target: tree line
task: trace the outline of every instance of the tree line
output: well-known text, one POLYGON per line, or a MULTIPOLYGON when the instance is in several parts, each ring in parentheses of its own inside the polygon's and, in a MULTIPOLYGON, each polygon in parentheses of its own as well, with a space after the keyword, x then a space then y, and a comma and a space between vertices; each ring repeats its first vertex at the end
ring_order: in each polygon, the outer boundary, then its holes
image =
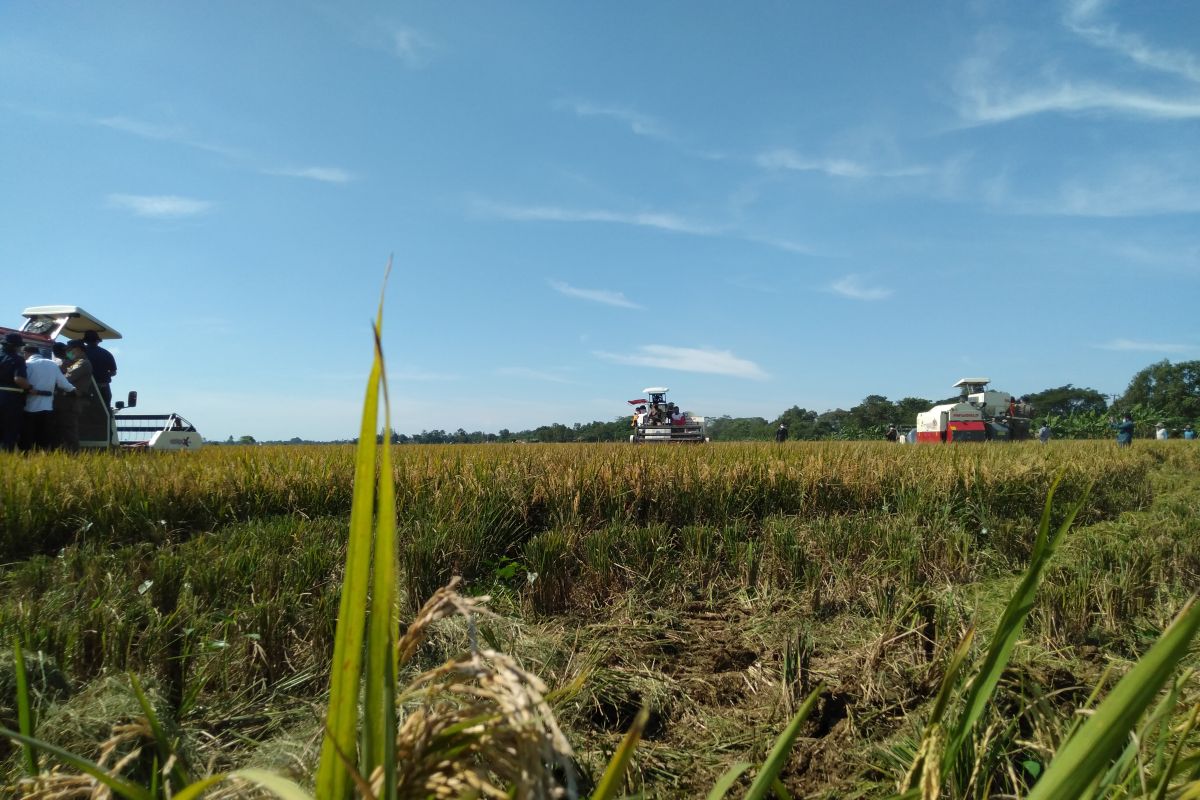
MULTIPOLYGON (((1056 438, 1103 438, 1112 435, 1111 418, 1128 412, 1133 416, 1139 435, 1149 435, 1158 421, 1174 433, 1200 421, 1200 360, 1172 363, 1165 359, 1136 372, 1123 395, 1109 397, 1092 388, 1064 385, 1021 396, 1034 407, 1034 427, 1049 424, 1056 438)), ((787 425, 791 440, 849 440, 882 438, 889 424, 904 429, 914 427, 916 415, 939 403, 958 401, 958 395, 936 400, 914 397, 892 401, 883 395, 871 394, 849 410, 837 409, 821 412, 793 405, 774 418, 718 416, 708 418, 709 436, 715 441, 764 441, 773 439, 780 422, 787 425)), ((491 432, 436 429, 407 434, 393 431, 390 437, 395 444, 465 444, 499 442, 601 442, 626 441, 630 432, 630 416, 624 415, 611 420, 572 424, 553 423, 526 430, 491 432)), ((302 443, 298 438, 282 443, 302 443)))

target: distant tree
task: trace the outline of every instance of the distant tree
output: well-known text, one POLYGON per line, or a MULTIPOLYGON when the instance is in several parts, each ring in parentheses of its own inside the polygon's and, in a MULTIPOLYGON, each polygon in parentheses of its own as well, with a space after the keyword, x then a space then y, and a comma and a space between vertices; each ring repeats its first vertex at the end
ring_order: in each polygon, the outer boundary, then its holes
POLYGON ((817 411, 812 411, 795 406, 785 411, 775 420, 771 424, 772 430, 777 429, 780 423, 787 425, 789 437, 794 440, 815 440, 821 438, 821 432, 818 422, 819 415, 817 411))
POLYGON ((1074 414, 1103 414, 1107 409, 1107 403, 1104 395, 1094 389, 1082 387, 1077 388, 1070 384, 1059 387, 1048 389, 1029 395, 1029 402, 1034 406, 1034 412, 1038 417, 1047 416, 1065 417, 1074 414))
POLYGON ((914 427, 917 414, 927 411, 935 404, 931 401, 923 398, 907 397, 895 402, 895 423, 904 428, 914 427))
POLYGON ((1119 403, 1123 410, 1138 405, 1146 407, 1170 420, 1192 421, 1200 418, 1200 360, 1185 361, 1173 364, 1167 359, 1144 368, 1134 376, 1119 403))
POLYGON ((709 425, 709 436, 716 441, 746 441, 769 440, 773 438, 775 427, 762 417, 736 418, 725 415, 711 421, 709 425))
POLYGON ((868 396, 858 405, 851 409, 848 416, 847 423, 865 434, 876 432, 881 435, 888 425, 895 421, 896 411, 895 405, 884 396, 872 394, 868 396))
POLYGON ((249 435, 242 435, 237 441, 238 444, 248 445, 257 443, 254 437, 249 435))

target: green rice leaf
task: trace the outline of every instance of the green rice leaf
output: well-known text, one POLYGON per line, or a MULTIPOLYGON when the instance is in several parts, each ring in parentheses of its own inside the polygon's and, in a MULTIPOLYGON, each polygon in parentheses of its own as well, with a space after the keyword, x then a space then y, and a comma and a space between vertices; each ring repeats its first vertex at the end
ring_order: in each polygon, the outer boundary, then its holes
POLYGON ((113 775, 103 768, 91 761, 49 743, 0 727, 0 735, 26 745, 30 745, 91 776, 108 787, 115 793, 129 800, 154 800, 153 796, 148 790, 113 775))
POLYGON ((942 757, 942 773, 947 771, 970 734, 973 727, 985 710, 1016 645, 1026 620, 1035 603, 1037 592, 1050 560, 1090 493, 1090 487, 1070 510, 1052 537, 1050 533, 1051 511, 1054 495, 1065 473, 1060 471, 1048 491, 1030 564, 1004 611, 979 670, 968 691, 963 710, 955 726, 949 730, 949 742, 942 757))
MULTIPOLYGON (((146 695, 136 674, 129 673, 131 686, 151 730, 161 763, 165 764, 169 762, 174 752, 174 747, 167 737, 165 732, 152 705, 146 695)), ((176 789, 181 788, 189 783, 189 779, 186 773, 185 765, 181 756, 176 756, 171 774, 172 787, 176 789)), ((159 772, 156 768, 155 775, 159 772)))
POLYGON ((174 800, 194 800, 202 795, 206 790, 219 783, 231 778, 236 778, 251 783, 269 791, 283 800, 313 800, 313 798, 298 785, 284 777, 262 769, 243 769, 231 772, 214 775, 194 783, 174 794, 174 800))
POLYGON ((1131 732, 1186 653, 1200 626, 1200 605, 1192 599, 1156 643, 1130 670, 1073 736, 1061 746, 1041 779, 1035 785, 1026 800, 1072 800, 1083 796, 1117 753, 1126 747, 1131 732))
MULTIPOLYGON (((14 654, 14 667, 16 687, 16 698, 18 714, 18 726, 22 734, 28 737, 32 737, 34 732, 34 724, 29 695, 27 677, 22 649, 18 640, 14 638, 13 644, 14 654)), ((26 771, 30 776, 35 776, 38 772, 35 749, 27 743, 22 743, 23 760, 26 771)))
POLYGON ((324 800, 343 800, 350 796, 353 778, 351 773, 358 735, 358 705, 361 677, 373 538, 372 521, 375 497, 376 435, 382 363, 376 348, 366 387, 358 442, 355 453, 355 467, 346 562, 331 668, 330 697, 324 737, 316 780, 316 794, 324 800))
POLYGON ((591 797, 591 800, 610 800, 615 797, 623 782, 629 763, 649 717, 649 708, 643 707, 636 716, 633 723, 615 752, 591 797))
POLYGON ((753 765, 749 762, 737 762, 728 769, 717 781, 707 796, 706 800, 723 800, 730 789, 741 775, 753 765))
POLYGON ((379 364, 384 401, 385 422, 377 491, 377 510, 372 565, 373 572, 368 634, 364 742, 364 775, 371 775, 381 766, 384 773, 382 800, 393 800, 396 793, 396 765, 395 761, 397 652, 395 639, 398 628, 397 591, 396 508, 391 456, 391 426, 388 391, 379 327, 382 319, 382 298, 375 330, 376 357, 379 364))
POLYGON ((814 709, 825 686, 820 683, 803 703, 788 725, 776 740, 771 751, 747 793, 745 796, 746 800, 764 800, 772 790, 778 776, 787 762, 793 745, 804 722, 814 709))

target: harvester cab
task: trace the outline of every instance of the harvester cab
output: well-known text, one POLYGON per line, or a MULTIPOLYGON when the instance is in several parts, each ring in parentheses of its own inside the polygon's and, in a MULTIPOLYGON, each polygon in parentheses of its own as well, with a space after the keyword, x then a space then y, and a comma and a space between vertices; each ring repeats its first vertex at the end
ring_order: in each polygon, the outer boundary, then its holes
MULTIPOLYGON (((80 447, 97 449, 119 448, 164 451, 201 449, 204 440, 192 425, 178 414, 127 414, 137 403, 137 391, 130 391, 125 401, 117 401, 111 410, 101 397, 94 380, 90 396, 81 404, 79 422, 80 447)), ((36 306, 27 308, 22 313, 24 320, 19 332, 26 343, 37 346, 44 356, 50 357, 56 340, 82 339, 90 330, 102 341, 122 339, 121 333, 78 306, 36 306)))
POLYGON ((649 387, 642 390, 645 398, 627 401, 636 408, 631 423, 633 431, 628 440, 632 443, 703 443, 709 441, 705 417, 683 411, 666 399, 667 387, 649 387))

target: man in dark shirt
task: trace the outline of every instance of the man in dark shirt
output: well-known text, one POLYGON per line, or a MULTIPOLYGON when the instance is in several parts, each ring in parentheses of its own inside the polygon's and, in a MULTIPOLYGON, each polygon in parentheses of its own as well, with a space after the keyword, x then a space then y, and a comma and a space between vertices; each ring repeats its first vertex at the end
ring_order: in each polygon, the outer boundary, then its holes
POLYGON ((24 341, 19 333, 10 333, 5 336, 0 355, 0 449, 7 451, 14 451, 20 438, 26 396, 26 391, 30 388, 25 363, 20 351, 24 341))
POLYGON ((102 397, 108 407, 112 406, 111 379, 117 374, 117 367, 114 356, 107 350, 99 345, 100 338, 96 331, 89 330, 84 333, 85 351, 88 359, 92 366, 93 376, 102 397))

